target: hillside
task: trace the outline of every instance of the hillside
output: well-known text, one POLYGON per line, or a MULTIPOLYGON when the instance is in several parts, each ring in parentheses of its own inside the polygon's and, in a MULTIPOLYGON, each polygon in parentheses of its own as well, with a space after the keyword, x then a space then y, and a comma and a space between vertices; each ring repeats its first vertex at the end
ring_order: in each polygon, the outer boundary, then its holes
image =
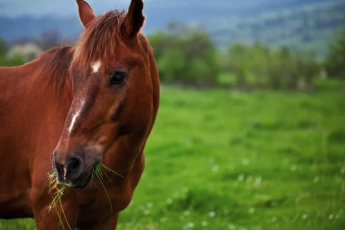
POLYGON ((270 45, 287 45, 291 47, 310 49, 315 49, 322 53, 326 52, 327 44, 334 35, 334 33, 344 27, 345 23, 345 2, 338 1, 337 3, 325 2, 317 4, 308 4, 302 7, 295 7, 277 10, 278 11, 264 11, 256 15, 241 18, 241 17, 235 19, 230 23, 224 21, 224 17, 218 17, 218 27, 209 30, 213 38, 215 38, 218 44, 225 45, 232 41, 250 42, 261 41, 270 45))
MULTIPOLYGON (((190 25, 205 28, 220 46, 226 46, 232 42, 253 42, 259 40, 271 45, 287 45, 295 47, 314 48, 321 52, 325 52, 327 42, 338 29, 345 24, 345 0, 284 0, 280 1, 272 0, 218 0, 214 1, 204 0, 174 1, 151 0, 146 2, 145 11, 148 19, 143 33, 150 33, 164 28, 169 21, 180 21, 190 25)), ((57 14, 43 14, 52 11, 47 4, 44 9, 37 8, 37 13, 29 9, 25 12, 25 2, 18 8, 20 4, 12 5, 11 0, 0 4, 0 36, 10 43, 21 38, 39 38, 44 31, 58 31, 64 38, 75 39, 82 29, 76 16, 75 7, 64 6, 66 10, 63 15, 57 14), (26 14, 14 16, 10 12, 22 12, 26 14)), ((102 5, 91 1, 97 14, 109 9, 113 9, 114 5, 106 1, 102 5)), ((65 0, 60 4, 68 4, 65 0)))

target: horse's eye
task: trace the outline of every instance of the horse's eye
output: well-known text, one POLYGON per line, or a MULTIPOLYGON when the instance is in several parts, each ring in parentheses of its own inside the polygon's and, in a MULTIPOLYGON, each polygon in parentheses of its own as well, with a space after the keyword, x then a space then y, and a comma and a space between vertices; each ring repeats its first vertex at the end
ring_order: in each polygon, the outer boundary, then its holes
POLYGON ((110 85, 119 85, 123 84, 126 79, 126 75, 124 73, 120 72, 116 72, 110 76, 110 85))

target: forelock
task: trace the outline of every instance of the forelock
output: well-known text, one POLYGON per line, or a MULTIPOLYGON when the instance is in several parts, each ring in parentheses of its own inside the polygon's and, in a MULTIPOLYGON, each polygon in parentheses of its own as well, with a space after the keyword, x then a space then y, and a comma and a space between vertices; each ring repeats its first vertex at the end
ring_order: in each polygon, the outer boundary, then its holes
POLYGON ((77 61, 80 65, 84 66, 88 64, 97 60, 103 60, 110 56, 115 49, 119 41, 121 29, 121 26, 126 14, 125 11, 120 11, 114 10, 102 14, 93 20, 87 27, 82 34, 78 42, 77 41, 76 49, 74 55, 73 62, 77 61))

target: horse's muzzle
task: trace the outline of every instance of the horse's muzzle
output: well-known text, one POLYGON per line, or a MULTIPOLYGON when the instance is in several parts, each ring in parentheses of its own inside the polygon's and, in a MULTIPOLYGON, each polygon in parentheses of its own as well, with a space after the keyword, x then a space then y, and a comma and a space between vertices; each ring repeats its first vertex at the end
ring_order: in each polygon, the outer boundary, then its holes
POLYGON ((73 152, 69 154, 69 158, 68 159, 65 163, 61 163, 56 160, 56 151, 54 151, 53 162, 53 169, 55 172, 57 176, 57 183, 65 185, 69 187, 81 188, 85 188, 89 182, 91 178, 91 170, 87 170, 85 169, 85 165, 83 159, 77 153, 73 152))

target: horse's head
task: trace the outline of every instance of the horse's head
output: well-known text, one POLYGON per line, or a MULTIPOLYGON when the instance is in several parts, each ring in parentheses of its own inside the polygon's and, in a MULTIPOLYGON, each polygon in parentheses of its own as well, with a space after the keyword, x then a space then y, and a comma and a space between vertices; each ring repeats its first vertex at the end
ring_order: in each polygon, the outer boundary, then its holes
POLYGON ((82 0, 77 0, 80 19, 85 29, 76 46, 70 69, 70 75, 73 92, 73 98, 61 137, 53 155, 53 167, 59 183, 72 187, 83 188, 89 183, 93 169, 100 161, 111 167, 116 167, 116 160, 120 168, 112 168, 122 174, 126 175, 136 157, 142 153, 146 140, 152 128, 158 107, 159 93, 159 83, 157 69, 149 43, 139 31, 143 25, 145 19, 142 13, 143 7, 143 0, 132 0, 128 12, 111 11, 96 17, 88 4, 82 0))

